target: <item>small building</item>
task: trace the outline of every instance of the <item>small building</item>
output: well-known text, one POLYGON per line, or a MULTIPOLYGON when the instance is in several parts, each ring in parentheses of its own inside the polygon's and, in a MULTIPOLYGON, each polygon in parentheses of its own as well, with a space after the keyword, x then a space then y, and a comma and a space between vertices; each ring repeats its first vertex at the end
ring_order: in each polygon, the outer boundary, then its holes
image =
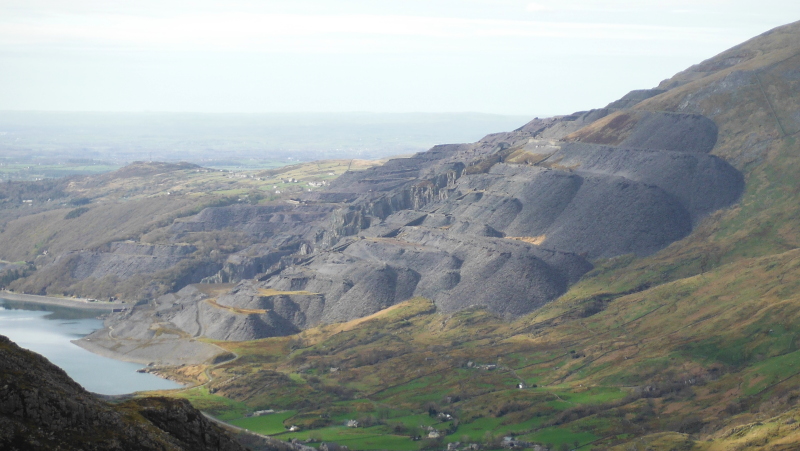
POLYGON ((515 437, 507 436, 503 438, 501 446, 506 449, 520 449, 529 448, 533 445, 530 443, 518 440, 515 437))
POLYGON ((296 432, 300 430, 300 427, 296 426, 297 425, 293 425, 289 427, 288 431, 291 432, 296 432))

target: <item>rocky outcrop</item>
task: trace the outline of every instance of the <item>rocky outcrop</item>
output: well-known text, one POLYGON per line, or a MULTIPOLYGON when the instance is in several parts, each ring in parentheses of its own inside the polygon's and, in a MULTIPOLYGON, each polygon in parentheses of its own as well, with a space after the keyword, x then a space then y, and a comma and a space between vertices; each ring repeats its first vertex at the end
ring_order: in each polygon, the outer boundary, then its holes
POLYGON ((290 265, 295 260, 290 257, 295 256, 301 257, 309 254, 313 248, 310 244, 298 240, 291 244, 275 247, 269 244, 257 244, 249 247, 243 251, 228 256, 221 269, 215 274, 203 279, 201 283, 222 283, 237 282, 242 280, 255 278, 261 274, 290 265))
POLYGON ((184 400, 164 399, 141 399, 113 406, 101 400, 70 379, 62 370, 40 356, 20 348, 5 337, 0 336, 0 449, 11 451, 70 449, 135 451, 156 450, 170 451, 185 450, 199 451, 203 450, 244 451, 243 447, 184 400))
POLYGON ((159 398, 141 398, 128 402, 126 406, 134 406, 140 415, 181 443, 185 449, 194 450, 237 451, 246 449, 229 436, 224 433, 198 410, 192 407, 188 400, 158 397, 159 398))

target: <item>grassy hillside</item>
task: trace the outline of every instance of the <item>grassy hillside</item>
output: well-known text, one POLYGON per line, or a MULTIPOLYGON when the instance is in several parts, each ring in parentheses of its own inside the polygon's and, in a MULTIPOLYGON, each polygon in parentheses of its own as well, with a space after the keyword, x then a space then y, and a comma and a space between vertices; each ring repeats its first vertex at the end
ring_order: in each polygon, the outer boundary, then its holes
MULTIPOLYGON (((434 312, 430 302, 418 298, 367 319, 309 330, 295 336, 242 343, 216 343, 239 355, 236 360, 211 368, 212 383, 180 393, 196 405, 251 430, 286 439, 291 437, 335 441, 357 449, 415 449, 438 446, 439 441, 493 443, 501 436, 514 435, 527 442, 574 447, 577 439, 582 449, 602 448, 635 439, 693 443, 697 449, 732 449, 711 440, 729 444, 743 437, 729 432, 760 422, 759 428, 795 417, 794 405, 799 397, 800 367, 796 331, 800 329, 800 250, 767 257, 742 259, 707 272, 626 295, 596 293, 589 297, 564 297, 531 317, 509 324, 478 309, 445 316, 434 312), (443 434, 441 440, 415 441, 410 438, 429 434, 420 426, 432 426, 443 434), (245 412, 274 409, 285 413, 245 419, 245 412), (343 426, 347 419, 358 419, 366 427, 353 429, 343 426), (289 425, 301 426, 301 432, 285 432, 289 425), (667 430, 675 434, 649 437, 667 430)), ((795 429, 772 427, 764 444, 781 439, 795 429)))
MULTIPOLYGON (((355 449, 439 449, 449 442, 480 443, 497 449, 504 435, 558 449, 682 449, 686 450, 797 449, 800 412, 800 336, 800 188, 800 114, 800 24, 792 24, 757 38, 687 70, 661 85, 671 90, 640 103, 636 109, 701 113, 715 120, 720 132, 714 152, 745 172, 747 188, 739 204, 704 219, 690 236, 649 257, 622 256, 596 262, 596 267, 562 297, 527 317, 508 324, 478 308, 446 316, 434 311, 430 302, 418 298, 364 320, 309 330, 295 336, 242 343, 217 343, 239 355, 235 360, 210 368, 211 383, 179 393, 200 407, 247 428, 280 437, 335 441, 355 449), (271 408, 283 412, 245 419, 244 413, 271 408), (348 419, 360 419, 361 428, 344 427, 348 419), (427 438, 431 427, 439 431, 440 438, 427 438), (285 432, 290 424, 302 428, 297 432, 285 432)), ((574 135, 614 137, 610 118, 574 135)))

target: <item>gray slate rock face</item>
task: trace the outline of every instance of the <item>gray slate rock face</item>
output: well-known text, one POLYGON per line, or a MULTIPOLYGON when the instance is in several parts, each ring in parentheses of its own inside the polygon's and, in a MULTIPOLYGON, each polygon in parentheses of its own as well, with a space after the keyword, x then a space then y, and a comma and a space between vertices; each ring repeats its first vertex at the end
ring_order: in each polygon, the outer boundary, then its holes
POLYGON ((216 231, 225 230, 242 232, 263 238, 269 238, 277 234, 290 232, 294 235, 302 234, 302 224, 308 224, 326 217, 331 211, 330 207, 309 208, 297 209, 290 205, 257 206, 247 205, 235 205, 223 207, 206 208, 197 215, 186 220, 178 220, 171 227, 172 231, 178 234, 182 233, 216 231))
POLYGON ((126 277, 138 274, 149 274, 168 269, 175 265, 196 251, 195 246, 184 246, 152 245, 121 242, 112 244, 110 252, 90 251, 77 251, 77 262, 72 267, 72 276, 77 279, 84 279, 90 277, 101 278, 107 275, 115 275, 126 277))
POLYGON ((588 260, 631 253, 649 255, 688 235, 702 217, 736 202, 745 186, 742 175, 724 160, 709 154, 718 137, 715 123, 700 115, 622 110, 661 92, 655 90, 634 92, 605 108, 552 118, 534 120, 512 132, 489 135, 477 143, 439 146, 409 158, 392 160, 382 166, 343 175, 326 190, 305 195, 299 205, 208 209, 196 217, 174 224, 175 231, 238 230, 265 237, 261 244, 230 258, 216 281, 242 281, 226 294, 211 299, 188 288, 157 304, 166 306, 159 319, 188 334, 226 340, 245 340, 292 333, 314 325, 360 318, 415 296, 431 298, 441 312, 453 312, 476 305, 509 319, 529 313, 562 294, 592 267, 588 260), (264 272, 248 280, 257 269, 264 272))

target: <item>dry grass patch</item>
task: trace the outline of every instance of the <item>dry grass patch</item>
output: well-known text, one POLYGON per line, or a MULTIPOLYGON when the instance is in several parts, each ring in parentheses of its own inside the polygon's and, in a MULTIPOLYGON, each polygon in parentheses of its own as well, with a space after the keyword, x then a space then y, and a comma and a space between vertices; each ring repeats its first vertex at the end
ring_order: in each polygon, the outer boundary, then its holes
POLYGON ((194 284, 191 285, 200 291, 205 294, 212 297, 217 297, 226 293, 232 289, 236 285, 232 283, 222 283, 220 284, 194 284))
POLYGON ((213 307, 226 310, 236 314, 247 314, 245 315, 254 314, 265 314, 270 310, 258 309, 245 309, 228 306, 222 305, 217 303, 215 298, 206 300, 204 301, 213 307))
POLYGON ((514 237, 508 236, 504 238, 514 240, 520 241, 538 246, 542 244, 546 239, 546 235, 540 235, 533 237, 514 237))

